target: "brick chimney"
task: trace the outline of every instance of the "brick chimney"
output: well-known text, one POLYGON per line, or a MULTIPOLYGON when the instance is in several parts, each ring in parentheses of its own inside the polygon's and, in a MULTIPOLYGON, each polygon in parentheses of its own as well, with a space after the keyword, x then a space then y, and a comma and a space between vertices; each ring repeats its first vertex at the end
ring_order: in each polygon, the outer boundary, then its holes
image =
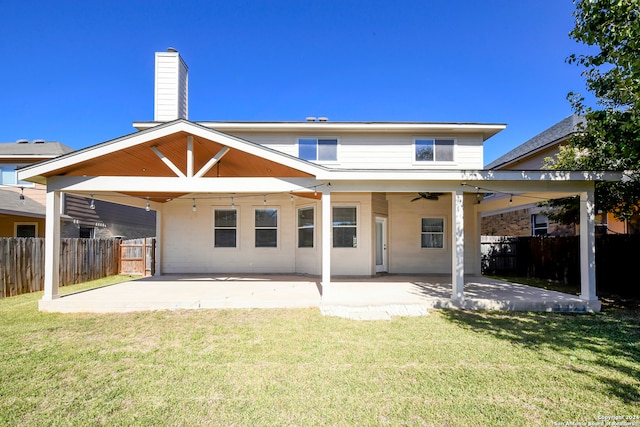
POLYGON ((172 48, 168 48, 166 52, 155 52, 155 86, 154 121, 161 122, 165 122, 175 120, 180 118, 184 119, 188 119, 188 69, 185 63, 176 50, 172 48))

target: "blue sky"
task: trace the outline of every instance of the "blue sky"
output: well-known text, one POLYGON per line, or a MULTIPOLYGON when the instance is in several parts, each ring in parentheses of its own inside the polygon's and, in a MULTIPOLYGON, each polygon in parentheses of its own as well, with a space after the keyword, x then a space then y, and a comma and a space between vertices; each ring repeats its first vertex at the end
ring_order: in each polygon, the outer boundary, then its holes
POLYGON ((326 116, 332 121, 430 121, 507 123, 507 129, 485 143, 485 164, 571 114, 566 95, 569 91, 585 92, 580 68, 565 63, 566 56, 585 50, 567 36, 573 25, 571 0, 417 0, 413 1, 297 0, 123 1, 23 1, 5 2, 0 19, 0 79, 2 86, 0 141, 9 142, 22 138, 56 140, 77 149, 133 133, 132 122, 153 120, 154 52, 176 47, 189 67, 189 119, 196 120, 282 121, 303 120, 308 116, 326 116))

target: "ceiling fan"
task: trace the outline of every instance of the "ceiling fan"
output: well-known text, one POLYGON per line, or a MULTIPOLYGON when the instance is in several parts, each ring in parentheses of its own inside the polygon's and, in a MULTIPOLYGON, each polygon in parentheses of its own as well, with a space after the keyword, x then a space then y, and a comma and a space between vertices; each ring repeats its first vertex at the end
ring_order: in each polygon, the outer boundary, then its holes
POLYGON ((439 200, 439 196, 443 195, 445 193, 425 192, 419 192, 418 194, 419 196, 411 200, 411 202, 422 199, 431 200, 435 201, 439 200))

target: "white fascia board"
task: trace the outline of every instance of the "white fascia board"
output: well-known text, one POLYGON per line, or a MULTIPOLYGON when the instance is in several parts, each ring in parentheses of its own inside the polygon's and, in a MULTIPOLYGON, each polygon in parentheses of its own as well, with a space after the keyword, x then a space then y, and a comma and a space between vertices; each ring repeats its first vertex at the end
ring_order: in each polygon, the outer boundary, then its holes
POLYGON ((4 155, 0 155, 0 160, 15 159, 15 158, 24 159, 51 159, 56 157, 59 155, 52 155, 30 154, 6 154, 4 155))
POLYGON ((367 181, 386 180, 395 181, 414 180, 453 181, 561 181, 619 181, 622 177, 622 172, 600 171, 521 171, 509 170, 504 171, 484 170, 381 170, 333 170, 324 170, 315 177, 320 180, 358 180, 367 181))
POLYGON ((50 178, 47 184, 49 190, 57 190, 67 192, 79 192, 92 193, 135 192, 152 196, 156 193, 260 193, 285 192, 307 192, 320 184, 312 178, 266 178, 262 177, 256 178, 190 178, 168 177, 137 177, 133 179, 129 177, 91 177, 58 176, 50 178))
POLYGON ((520 194, 533 192, 554 194, 563 193, 576 194, 593 186, 592 181, 483 181, 452 180, 448 181, 436 181, 427 179, 421 180, 415 179, 404 181, 394 181, 390 180, 380 181, 347 181, 341 180, 321 181, 322 186, 327 185, 331 192, 449 192, 462 190, 467 193, 485 193, 520 194))
POLYGON ((407 192, 436 191, 449 192, 453 191, 476 192, 494 192, 517 195, 527 193, 552 194, 554 199, 561 193, 576 194, 587 190, 593 186, 593 181, 490 181, 440 180, 422 179, 415 177, 411 180, 344 180, 322 181, 311 178, 191 178, 169 177, 137 177, 133 180, 129 177, 94 177, 56 176, 49 179, 47 186, 51 190, 92 193, 135 192, 151 196, 155 193, 173 192, 178 193, 251 193, 304 192, 325 188, 333 192, 407 192))
MULTIPOLYGON (((224 132, 240 131, 273 132, 318 131, 345 132, 373 132, 377 133, 394 132, 464 133, 480 133, 489 137, 505 129, 507 125, 501 124, 461 123, 437 123, 415 122, 218 122, 196 122, 202 126, 224 132)), ((159 122, 134 122, 133 127, 139 130, 149 129, 159 125, 159 122)))
POLYGON ((18 173, 18 180, 26 180, 97 157, 108 154, 144 143, 182 131, 198 136, 253 155, 314 175, 325 168, 324 167, 285 154, 249 141, 206 128, 184 120, 179 120, 155 127, 148 130, 132 134, 85 149, 73 152, 56 159, 23 168, 18 173))

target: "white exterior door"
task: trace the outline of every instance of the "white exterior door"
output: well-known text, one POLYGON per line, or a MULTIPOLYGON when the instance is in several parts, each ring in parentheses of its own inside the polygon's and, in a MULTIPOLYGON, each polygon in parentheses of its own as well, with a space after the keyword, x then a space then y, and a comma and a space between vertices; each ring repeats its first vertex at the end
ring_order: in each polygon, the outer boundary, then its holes
POLYGON ((376 268, 376 272, 387 272, 387 219, 380 217, 376 217, 375 226, 375 248, 376 268))

